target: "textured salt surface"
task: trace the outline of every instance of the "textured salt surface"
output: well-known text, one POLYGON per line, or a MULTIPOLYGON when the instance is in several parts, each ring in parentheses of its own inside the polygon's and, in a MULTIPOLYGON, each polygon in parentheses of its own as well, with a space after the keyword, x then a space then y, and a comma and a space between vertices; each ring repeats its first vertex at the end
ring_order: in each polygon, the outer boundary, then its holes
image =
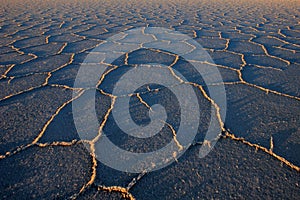
MULTIPOLYGON (((91 0, 85 1, 22 1, 1 1, 0 26, 0 167, 0 197, 4 199, 55 198, 102 199, 206 199, 210 198, 300 199, 300 115, 300 44, 299 1, 264 1, 260 0, 248 1, 160 1, 156 0, 144 1, 140 0, 130 1, 121 0, 116 2, 91 0), (79 138, 73 121, 72 110, 72 101, 78 101, 91 91, 72 87, 79 68, 89 51, 114 34, 133 28, 146 26, 171 28, 188 35, 197 41, 209 52, 215 63, 205 63, 219 68, 224 82, 214 85, 225 84, 228 104, 226 120, 219 124, 224 124, 222 135, 212 152, 203 159, 198 159, 198 153, 208 126, 210 117, 210 105, 217 107, 206 94, 206 90, 202 80, 191 71, 185 70, 184 75, 197 92, 198 100, 201 107, 200 126, 194 143, 178 161, 167 167, 158 171, 133 174, 117 171, 106 166, 96 160, 94 149, 96 142, 95 135, 79 138), (78 95, 71 96, 74 91, 78 95), (90 154, 84 146, 90 149, 90 154)), ((155 60, 176 69, 188 69, 188 65, 175 55, 150 49, 127 53, 125 49, 117 49, 127 54, 120 57, 107 72, 96 93, 96 107, 98 120, 106 132, 111 133, 108 137, 116 144, 125 149, 137 152, 146 152, 160 148, 174 137, 173 130, 177 130, 179 122, 174 117, 169 128, 165 128, 151 141, 127 137, 114 123, 111 114, 115 97, 111 95, 113 84, 134 65, 155 60)), ((131 97, 132 105, 131 110, 133 121, 146 125, 149 121, 147 114, 150 105, 157 101, 166 106, 177 104, 165 88, 150 85, 142 91, 138 91, 131 97)), ((139 40, 146 40, 150 33, 144 35, 125 39, 139 46, 139 40)), ((185 52, 189 51, 190 46, 181 46, 181 51, 185 52)), ((175 38, 160 38, 171 41, 175 38)), ((91 58, 96 63, 97 56, 91 58)))

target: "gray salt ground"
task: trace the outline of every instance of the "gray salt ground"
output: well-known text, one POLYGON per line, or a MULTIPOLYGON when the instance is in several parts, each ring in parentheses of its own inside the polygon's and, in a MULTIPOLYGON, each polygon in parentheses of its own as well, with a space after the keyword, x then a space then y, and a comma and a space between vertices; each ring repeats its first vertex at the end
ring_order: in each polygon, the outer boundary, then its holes
MULTIPOLYGON (((5 199, 27 199, 31 198, 64 199, 71 197, 81 199, 208 199, 215 198, 300 199, 300 116, 300 86, 298 78, 300 74, 300 46, 299 1, 293 0, 282 2, 274 0, 235 1, 231 0, 218 1, 129 1, 121 0, 117 2, 92 0, 84 1, 43 1, 15 0, 0 2, 0 170, 0 198, 5 199), (224 122, 226 130, 210 154, 201 160, 198 156, 199 150, 209 123, 210 115, 210 103, 200 90, 195 89, 201 106, 200 126, 193 145, 175 162, 163 169, 149 173, 135 174, 117 171, 95 160, 88 150, 91 144, 80 140, 73 121, 72 102, 84 97, 90 92, 72 88, 79 68, 89 52, 108 38, 120 32, 134 28, 147 26, 169 28, 188 35, 201 44, 213 59, 215 63, 206 63, 218 68, 223 79, 227 95, 227 116, 224 122), (72 97, 74 89, 79 96, 72 97)), ((120 53, 120 57, 114 63, 120 67, 111 71, 99 86, 96 95, 96 108, 99 121, 107 120, 103 130, 112 133, 108 137, 124 149, 139 152, 145 152, 157 149, 168 143, 173 136, 169 128, 164 128, 154 141, 129 138, 115 125, 111 114, 106 120, 105 115, 111 106, 111 98, 99 91, 111 92, 114 83, 124 73, 136 64, 154 60, 169 66, 175 61, 175 56, 150 50, 142 50, 128 54, 128 59, 120 53)), ((140 97, 149 104, 159 101, 168 106, 177 104, 169 95, 168 90, 151 84, 149 92, 143 87, 140 97)), ((148 124, 148 108, 134 95, 131 109, 135 122, 148 124)), ((173 68, 184 69, 184 75, 194 83, 203 84, 203 80, 195 75, 181 59, 173 68)), ((136 46, 141 38, 124 38, 136 46)), ((180 123, 175 117, 171 122, 175 129, 180 123)), ((189 51, 189 46, 180 47, 174 46, 184 52, 189 51)), ((172 41, 179 39, 175 38, 160 38, 172 41)), ((91 140, 94 136, 90 135, 83 139, 91 140)), ((99 61, 96 56, 91 58, 93 62, 99 61)), ((175 110, 172 114, 176 116, 179 111, 175 110)), ((126 53, 126 48, 118 50, 126 53)))

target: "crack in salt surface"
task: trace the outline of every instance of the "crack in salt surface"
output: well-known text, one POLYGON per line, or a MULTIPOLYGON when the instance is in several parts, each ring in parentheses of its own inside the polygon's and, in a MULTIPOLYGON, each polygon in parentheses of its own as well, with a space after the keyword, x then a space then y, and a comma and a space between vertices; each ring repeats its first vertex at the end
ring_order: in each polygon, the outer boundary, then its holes
MULTIPOLYGON (((278 160, 283 163, 290 168, 297 171, 298 172, 300 172, 300 167, 293 164, 287 160, 285 158, 278 155, 273 152, 272 149, 268 149, 264 147, 254 143, 249 142, 243 138, 237 137, 232 133, 227 130, 226 129, 224 137, 222 138, 228 138, 235 141, 238 141, 248 146, 253 147, 257 150, 263 151, 263 152, 268 154, 278 160)), ((271 140, 271 147, 273 147, 272 138, 271 140)))
POLYGON ((130 200, 135 200, 134 196, 130 193, 129 192, 127 189, 119 186, 104 186, 100 185, 96 187, 98 188, 98 190, 106 191, 111 192, 116 192, 121 193, 123 199, 124 198, 130 200))

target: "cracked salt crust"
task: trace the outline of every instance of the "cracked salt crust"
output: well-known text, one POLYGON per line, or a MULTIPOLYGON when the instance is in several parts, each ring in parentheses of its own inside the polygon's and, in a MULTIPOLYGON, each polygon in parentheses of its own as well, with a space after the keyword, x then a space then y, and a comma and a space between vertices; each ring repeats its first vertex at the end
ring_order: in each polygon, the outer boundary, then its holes
MULTIPOLYGON (((251 16, 243 15, 241 11, 236 16, 232 16, 233 1, 229 1, 229 5, 217 4, 225 9, 217 12, 214 20, 207 10, 202 11, 198 3, 193 1, 186 4, 179 4, 175 2, 167 2, 163 9, 158 9, 158 3, 154 0, 149 2, 134 2, 130 12, 124 2, 119 5, 105 1, 103 7, 113 8, 99 12, 92 7, 88 9, 95 15, 84 15, 79 11, 77 15, 73 9, 78 10, 78 6, 71 5, 70 2, 66 2, 66 6, 58 9, 70 17, 52 19, 53 15, 52 11, 43 9, 44 4, 36 5, 38 9, 32 9, 30 4, 16 1, 18 5, 23 5, 18 7, 5 3, 1 6, 6 14, 8 9, 12 8, 19 11, 4 16, 1 20, 1 46, 10 48, 14 59, 9 58, 12 54, 6 53, 1 56, 0 63, 11 62, 1 76, 0 80, 7 83, 0 89, 7 92, 19 80, 34 76, 44 77, 43 80, 28 86, 22 85, 20 89, 5 94, 0 98, 0 103, 4 103, 11 99, 35 92, 46 87, 57 88, 64 90, 78 90, 78 95, 58 106, 46 123, 41 126, 41 130, 30 143, 20 145, 0 156, 0 161, 21 153, 33 146, 41 148, 52 146, 63 146, 67 148, 74 145, 84 143, 90 146, 91 152, 91 176, 88 182, 83 185, 80 190, 70 197, 76 199, 91 187, 95 187, 100 191, 117 192, 121 193, 123 198, 134 199, 130 191, 143 177, 147 176, 147 172, 141 173, 129 183, 127 187, 98 185, 94 183, 97 172, 97 162, 95 152, 95 143, 101 136, 100 131, 104 126, 108 116, 113 108, 116 97, 98 88, 101 93, 108 96, 112 99, 112 103, 106 114, 99 128, 99 133, 92 141, 82 140, 74 140, 70 142, 60 141, 55 141, 51 143, 38 143, 53 119, 62 111, 64 107, 82 95, 85 89, 52 83, 47 83, 53 73, 73 64, 75 55, 89 50, 101 44, 102 40, 93 38, 93 32, 88 32, 92 27, 107 26, 105 33, 109 33, 113 30, 125 30, 136 25, 140 22, 146 26, 161 24, 169 26, 173 29, 188 32, 195 38, 217 38, 226 41, 223 49, 214 49, 210 47, 212 52, 231 54, 241 59, 238 69, 235 64, 215 64, 206 62, 210 65, 234 71, 238 76, 238 81, 219 83, 214 84, 235 85, 244 85, 265 92, 265 96, 272 93, 281 97, 300 101, 299 95, 292 95, 283 90, 271 89, 260 84, 244 78, 245 68, 249 63, 242 52, 230 46, 236 43, 247 43, 247 51, 254 56, 263 56, 285 64, 287 68, 292 65, 300 66, 299 59, 289 60, 287 56, 280 56, 274 49, 291 53, 289 55, 298 55, 300 51, 300 41, 296 36, 300 34, 299 23, 296 16, 293 12, 284 14, 286 18, 278 16, 274 16, 276 12, 271 9, 251 8, 255 14, 251 13, 244 2, 240 2, 240 9, 251 16), (53 65, 48 70, 42 69, 19 75, 14 75, 14 68, 18 71, 23 72, 17 66, 24 64, 30 65, 40 59, 53 59, 58 55, 67 55, 71 52, 71 57, 67 63, 53 65), (88 38, 92 41, 87 48, 72 48, 72 45, 85 44, 88 38), (141 8, 147 6, 152 7, 155 12, 146 14, 141 8), (28 11, 30 7, 37 15, 45 16, 41 19, 36 19, 28 11), (67 38, 63 37, 63 33, 69 33, 74 37, 69 43, 67 38), (267 43, 259 38, 273 39, 272 43, 267 43), (57 42, 51 41, 51 38, 59 38, 60 36, 62 41, 57 42), (33 41, 19 46, 22 42, 27 40, 33 41), (272 27, 273 21, 280 25, 272 27), (153 14, 162 10, 166 13, 153 14), (185 22, 189 15, 191 22, 185 22), (187 16, 181 14, 187 11, 187 16), (34 37, 45 36, 41 39, 34 37), (97 24, 90 25, 91 21, 97 24), (12 40, 6 42, 5 38, 12 40), (116 8, 119 12, 113 12, 116 8), (47 21, 43 25, 43 19, 47 21), (260 10, 264 11, 260 15, 260 10), (185 24, 187 28, 183 29, 185 24)), ((291 169, 300 172, 300 168, 283 157, 273 152, 276 145, 272 136, 270 138, 270 149, 238 137, 224 127, 224 123, 221 119, 218 105, 210 98, 201 85, 191 82, 185 82, 175 74, 172 68, 178 62, 179 57, 168 52, 157 51, 157 52, 174 56, 174 61, 169 67, 171 74, 182 84, 189 84, 198 89, 214 108, 218 121, 223 132, 221 138, 237 141, 250 148, 254 148, 276 159, 291 169)), ((152 33, 143 33, 149 40, 166 39, 166 44, 172 46, 172 38, 163 38, 152 33)), ((261 69, 276 70, 283 73, 286 71, 273 66, 262 66, 255 63, 254 67, 261 69)), ((110 70, 106 71, 96 85, 97 88, 109 73, 119 68, 114 65, 110 70)), ((141 97, 139 93, 127 95, 135 95, 144 106, 151 108, 141 97)), ((135 44, 137 40, 124 36, 123 40, 135 44)), ((188 53, 192 47, 188 43, 183 52, 188 53)), ((205 3, 208 9, 214 11, 213 4, 205 3)), ((124 64, 127 65, 130 52, 127 52, 124 64)), ((269 6, 277 10, 278 3, 269 6)), ((174 138, 176 138, 176 133, 170 124, 174 138)), ((288 1, 286 5, 297 4, 293 1, 288 1)), ((148 87, 148 92, 158 91, 159 89, 152 90, 148 87)), ((137 47, 146 46, 137 42, 137 47)), ((198 142, 193 145, 204 145, 204 143, 198 142)), ((94 2, 96 7, 103 6, 94 2)), ((288 9, 293 10, 289 5, 288 9)), ((76 1, 76 5, 81 3, 76 1)))

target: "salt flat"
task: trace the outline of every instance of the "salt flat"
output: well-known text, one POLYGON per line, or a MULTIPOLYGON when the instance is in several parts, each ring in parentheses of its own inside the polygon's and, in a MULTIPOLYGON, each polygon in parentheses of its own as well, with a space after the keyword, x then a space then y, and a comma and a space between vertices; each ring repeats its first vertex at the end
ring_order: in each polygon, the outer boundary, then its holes
MULTIPOLYGON (((300 1, 295 0, 241 1, 228 0, 196 1, 121 0, 112 2, 107 0, 70 0, 56 1, 2 0, 0 6, 0 165, 0 199, 185 199, 300 199, 300 193, 300 59, 300 1), (202 45, 214 62, 207 61, 206 65, 218 68, 224 82, 215 82, 211 87, 225 86, 227 107, 225 120, 219 120, 221 130, 217 144, 207 156, 200 159, 198 153, 209 125, 211 106, 218 111, 217 107, 209 97, 203 79, 195 74, 188 63, 178 56, 152 48, 146 48, 128 53, 125 48, 109 50, 124 52, 107 70, 103 79, 97 86, 95 100, 97 118, 108 138, 115 144, 128 151, 143 153, 160 149, 174 138, 180 122, 180 109, 176 109, 178 103, 168 88, 157 85, 148 85, 129 95, 131 104, 130 113, 136 124, 148 125, 150 106, 157 103, 172 111, 167 125, 153 138, 141 139, 126 135, 117 125, 111 113, 114 107, 113 87, 120 77, 138 64, 157 62, 182 72, 196 93, 200 107, 200 123, 196 137, 185 153, 173 163, 159 170, 136 173, 121 172, 105 165, 96 159, 94 148, 97 144, 97 135, 79 136, 73 119, 72 104, 90 95, 91 90, 73 87, 79 69, 87 56, 94 48, 104 45, 104 41, 118 33, 139 27, 163 27, 186 34, 202 45)), ((123 39, 139 46, 141 40, 147 40, 147 33, 142 36, 123 39)), ((156 38, 170 44, 180 36, 168 39, 156 33, 156 38)), ((189 45, 176 47, 185 52, 189 45)), ((170 86, 175 90, 180 88, 180 84, 170 86)), ((97 56, 89 58, 100 62, 97 56)), ((88 108, 88 104, 82 107, 82 111, 88 108)), ((112 48, 108 44, 105 49, 112 48)))

